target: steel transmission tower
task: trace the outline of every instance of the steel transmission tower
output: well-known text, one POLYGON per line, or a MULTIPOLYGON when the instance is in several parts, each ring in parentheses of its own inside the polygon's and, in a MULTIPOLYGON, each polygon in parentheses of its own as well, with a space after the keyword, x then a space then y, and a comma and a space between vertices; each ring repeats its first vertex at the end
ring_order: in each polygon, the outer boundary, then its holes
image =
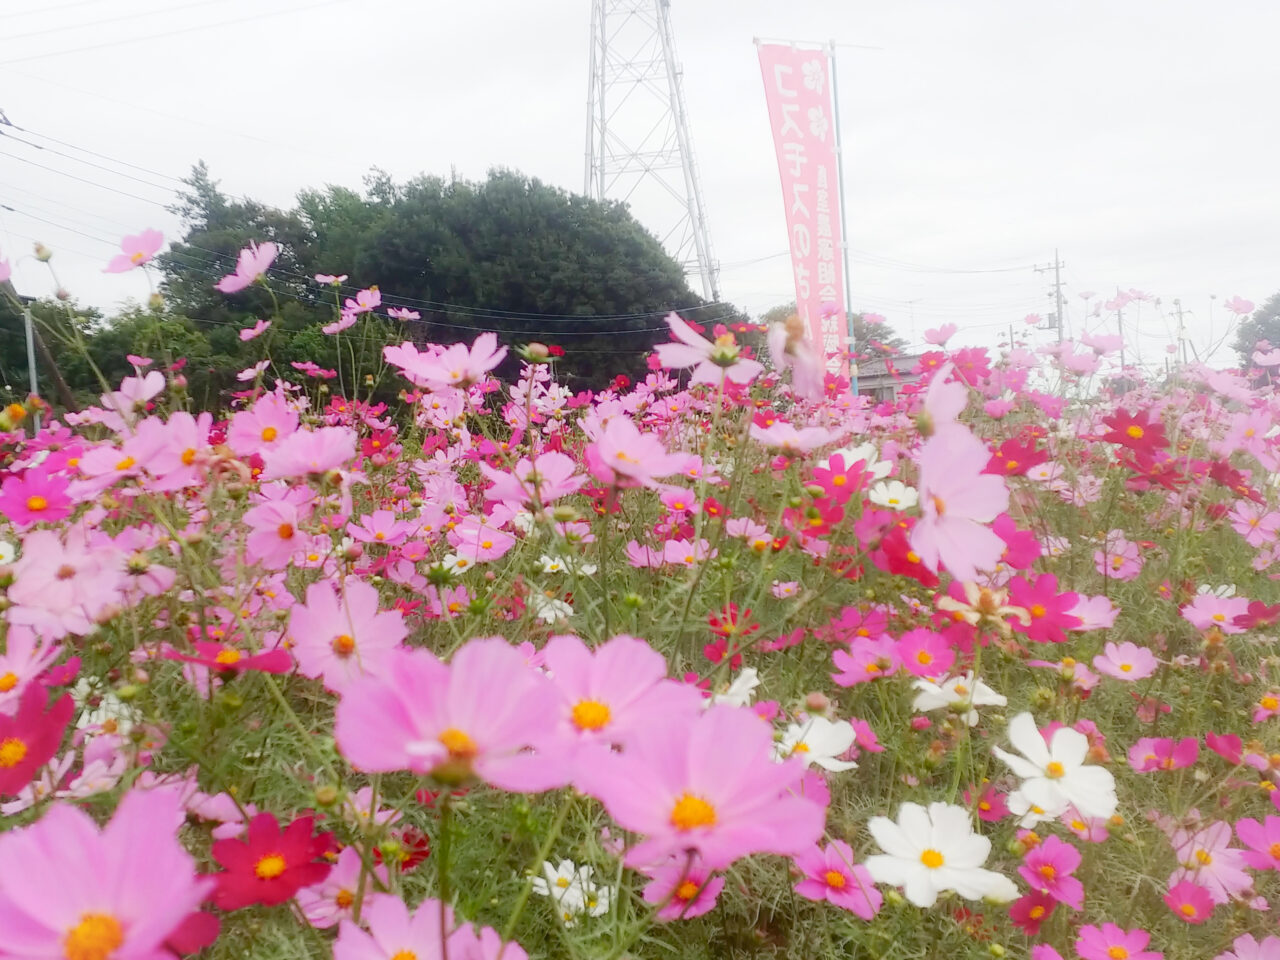
POLYGON ((714 261, 692 147, 682 86, 682 70, 677 62, 670 16, 670 0, 592 0, 588 105, 585 168, 585 193, 593 199, 622 201, 644 211, 647 224, 690 277, 698 275, 705 300, 719 301, 718 266, 714 261))

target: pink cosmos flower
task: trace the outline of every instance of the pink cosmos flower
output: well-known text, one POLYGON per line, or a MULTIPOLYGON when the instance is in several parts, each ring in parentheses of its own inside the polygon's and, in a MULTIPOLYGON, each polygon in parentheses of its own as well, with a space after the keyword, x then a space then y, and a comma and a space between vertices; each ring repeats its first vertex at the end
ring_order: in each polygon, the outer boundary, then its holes
POLYGON ((1163 900, 1178 919, 1193 924, 1203 924, 1210 916, 1215 906, 1209 892, 1196 884, 1184 881, 1171 887, 1163 900))
POLYGON ((889 635, 881 635, 875 638, 856 636, 851 640, 849 651, 838 649, 832 653, 833 664, 839 672, 831 675, 837 685, 846 687, 887 677, 895 672, 900 665, 898 647, 889 635))
POLYGON ((1160 770, 1171 770, 1183 768, 1194 764, 1199 754, 1198 738, 1187 737, 1175 742, 1172 738, 1140 738, 1129 751, 1128 758, 1131 767, 1137 772, 1142 773, 1160 770))
POLYGON ((279 253, 279 248, 274 242, 267 242, 260 245, 251 242, 248 246, 240 251, 234 273, 225 276, 215 285, 215 289, 228 294, 242 291, 263 277, 279 253))
MULTIPOLYGON (((496 335, 491 332, 478 335, 470 349, 464 344, 454 344, 434 354, 417 354, 416 361, 411 370, 414 382, 429 389, 459 388, 464 389, 484 378, 487 373, 498 366, 507 354, 507 347, 498 345, 496 335)), ((388 363, 404 368, 402 354, 393 347, 388 347, 383 351, 388 363)))
POLYGON ((0 929, 5 930, 5 952, 13 957, 124 958, 156 958, 168 955, 164 945, 207 896, 215 882, 197 876, 194 861, 175 837, 184 815, 178 800, 171 791, 127 791, 110 822, 101 830, 88 815, 70 804, 55 804, 35 823, 0 835, 0 929), (32 864, 76 863, 74 882, 64 870, 31 870, 32 864))
POLYGON ((1039 844, 1028 851, 1018 872, 1032 889, 1046 893, 1059 902, 1078 910, 1083 908, 1084 888, 1080 880, 1072 875, 1081 863, 1081 855, 1075 847, 1054 836, 1048 836, 1039 844))
POLYGON ((358 312, 347 310, 343 310, 340 314, 339 319, 321 327, 322 332, 327 335, 334 335, 355 325, 358 318, 358 312))
POLYGON ((1124 536, 1113 531, 1107 538, 1103 548, 1094 552, 1095 567, 1100 575, 1106 578, 1127 581, 1136 579, 1144 564, 1137 544, 1127 540, 1124 536))
POLYGON ((342 284, 348 279, 348 275, 337 275, 315 274, 314 279, 318 284, 328 286, 337 286, 342 284))
POLYGON ((1158 669, 1159 662, 1150 650, 1127 641, 1120 644, 1108 641, 1104 647, 1104 652, 1095 656, 1092 662, 1098 672, 1117 679, 1130 682, 1141 680, 1151 676, 1158 669))
POLYGON ((212 424, 212 415, 206 412, 194 417, 185 411, 178 411, 164 421, 152 416, 139 425, 139 431, 155 429, 159 444, 143 462, 145 468, 155 479, 150 488, 160 491, 171 491, 201 484, 203 480, 203 461, 210 448, 209 435, 212 424))
POLYGON ((1225 301, 1223 305, 1229 311, 1238 316, 1244 315, 1253 311, 1255 306, 1253 302, 1238 296, 1235 296, 1225 301))
POLYGON ((945 345, 948 340, 956 333, 958 329, 956 325, 952 323, 941 324, 938 328, 929 329, 924 332, 923 338, 926 343, 940 346, 945 345))
POLYGON ((511 550, 517 542, 514 536, 497 528, 488 522, 488 518, 479 518, 473 515, 468 515, 448 531, 447 539, 458 555, 474 563, 488 562, 499 559, 511 550))
POLYGON ((1236 832, 1241 842, 1251 849, 1243 852, 1244 859, 1254 870, 1280 870, 1280 817, 1268 815, 1262 823, 1252 818, 1245 818, 1238 821, 1235 826, 1236 832))
POLYGON ((86 530, 78 525, 67 532, 64 543, 52 530, 38 530, 28 533, 24 539, 22 557, 11 567, 14 580, 7 593, 11 605, 4 615, 10 624, 24 625, 51 639, 58 639, 68 634, 85 635, 96 629, 98 616, 120 603, 125 580, 125 557, 109 545, 91 544, 86 530))
POLYGON ((1119 607, 1110 601, 1105 595, 1087 596, 1082 595, 1070 612, 1074 616, 1080 618, 1082 622, 1080 626, 1074 629, 1081 631, 1086 631, 1100 629, 1108 629, 1113 626, 1120 611, 1119 607))
POLYGON ((365 676, 385 674, 392 652, 399 648, 407 633, 400 610, 379 611, 379 590, 365 581, 352 577, 342 585, 329 581, 314 583, 307 588, 305 604, 296 604, 291 608, 288 634, 300 674, 322 679, 326 689, 342 694, 354 680, 365 676))
POLYGON ((762 445, 789 458, 800 457, 818 448, 832 443, 840 437, 824 427, 811 426, 798 429, 790 423, 779 421, 767 427, 763 427, 753 423, 749 430, 750 437, 762 445))
POLYGON ((424 900, 412 914, 401 897, 387 894, 374 894, 368 897, 362 918, 369 931, 362 930, 349 919, 343 919, 333 949, 334 960, 391 960, 411 957, 417 960, 495 960, 499 954, 512 960, 527 960, 527 953, 516 943, 503 944, 494 930, 486 928, 478 932, 473 927, 457 924, 452 909, 433 899, 424 900))
POLYGON ((327 426, 312 430, 300 430, 289 435, 273 448, 262 453, 264 462, 262 480, 317 477, 342 468, 354 458, 356 453, 356 434, 349 427, 327 426))
POLYGON ((703 915, 715 907, 719 895, 725 885, 725 877, 712 875, 696 856, 674 858, 667 864, 641 870, 652 879, 644 888, 642 895, 645 902, 652 904, 664 903, 655 916, 661 921, 688 919, 703 915))
POLYGON ((593 442, 586 449, 586 462, 592 475, 602 483, 620 487, 634 487, 641 486, 655 489, 659 486, 658 478, 670 476, 683 470, 685 463, 684 456, 669 453, 659 437, 655 435, 642 433, 628 416, 619 415, 610 418, 593 442))
POLYGON ((599 751, 618 745, 624 746, 656 716, 692 717, 702 709, 701 697, 690 686, 666 679, 667 660, 642 639, 624 635, 616 636, 592 652, 576 635, 554 636, 543 650, 543 660, 558 694, 559 704, 557 711, 559 736, 580 764, 594 763, 599 751))
POLYGON ((242 521, 250 530, 245 542, 246 561, 260 563, 268 570, 282 570, 296 554, 306 549, 311 538, 300 529, 303 520, 296 505, 287 501, 271 501, 251 508, 242 516, 242 521))
POLYGON ((64 650, 57 642, 44 642, 36 632, 25 626, 9 625, 6 637, 6 649, 0 656, 0 715, 11 716, 17 711, 20 699, 27 687, 55 662, 64 650))
POLYGON ((239 331, 239 337, 242 342, 246 342, 254 339, 258 337, 271 327, 273 321, 269 320, 259 319, 253 327, 244 328, 239 331))
POLYGON ((625 858, 632 865, 650 864, 696 850, 710 869, 721 869, 740 857, 761 851, 793 856, 817 842, 823 827, 824 809, 800 794, 803 766, 793 759, 774 763, 772 730, 749 710, 717 704, 694 718, 658 715, 632 739, 624 753, 604 755, 578 772, 581 788, 599 799, 620 827, 646 836, 625 858))
POLYGON ((69 482, 65 476, 50 474, 37 468, 28 470, 20 476, 11 474, 0 485, 0 514, 21 531, 41 522, 55 523, 70 515, 73 505, 67 493, 69 482))
POLYGON ((114 273, 126 272, 150 261, 163 245, 164 239, 162 232, 148 228, 137 235, 124 236, 120 245, 122 252, 111 259, 103 272, 114 273))
POLYGON ((350 522, 345 530, 352 539, 365 543, 384 544, 390 546, 399 544, 405 541, 410 531, 409 526, 398 519, 391 510, 377 510, 360 518, 360 523, 350 522))
POLYGON ((957 427, 938 432, 923 443, 919 455, 919 499, 923 514, 910 533, 910 546, 928 569, 935 573, 943 566, 959 581, 971 582, 977 579, 979 569, 992 570, 1000 560, 1006 544, 986 525, 1008 507, 1008 493, 1003 477, 983 473, 990 456, 986 446, 964 428, 957 427))
POLYGON ((666 322, 677 342, 659 344, 654 348, 663 368, 674 369, 695 366, 694 373, 689 383, 690 387, 700 384, 720 385, 726 380, 741 385, 749 384, 765 369, 759 362, 741 356, 732 334, 720 337, 713 343, 700 336, 677 314, 671 313, 666 318, 666 322))
POLYGON ((413 321, 422 319, 419 312, 405 308, 395 307, 390 307, 387 311, 387 315, 392 318, 404 321, 413 321))
POLYGON ((1270 936, 1259 942, 1250 934, 1243 934, 1234 940, 1232 950, 1220 954, 1213 960, 1280 960, 1280 937, 1270 936))
POLYGON ((1008 618, 1014 630, 1024 632, 1030 640, 1042 643, 1062 643, 1067 641, 1066 630, 1075 629, 1083 623, 1082 619, 1070 613, 1079 600, 1079 595, 1073 592, 1058 592, 1058 581, 1054 574, 1040 574, 1031 579, 1020 576, 1013 577, 1008 586, 1010 604, 1026 611, 1030 618, 1029 623, 1023 624, 1016 618, 1008 618))
POLYGON ((1234 897, 1242 896, 1252 889, 1252 879, 1245 871, 1247 862, 1242 851, 1231 847, 1232 829, 1228 823, 1217 821, 1193 832, 1186 829, 1175 830, 1170 838, 1177 860, 1181 865, 1169 878, 1171 887, 1184 880, 1198 884, 1209 891, 1215 903, 1226 903, 1234 897))
POLYGON ((504 789, 519 792, 538 792, 567 784, 569 773, 560 753, 545 749, 535 754, 528 749, 552 746, 560 723, 559 699, 550 681, 530 668, 519 652, 500 638, 481 638, 466 643, 447 666, 426 650, 395 650, 389 655, 385 675, 357 678, 345 690, 336 712, 335 734, 340 748, 351 763, 368 772, 404 770, 431 775, 443 783, 458 784, 475 777, 504 789))
MULTIPOLYGON (((322 882, 300 889, 296 895, 297 904, 308 921, 316 928, 323 929, 332 927, 343 921, 349 920, 358 889, 362 867, 360 852, 354 847, 345 847, 338 856, 333 868, 322 882)), ((372 869, 372 876, 384 887, 388 881, 386 866, 378 865, 372 869)))
POLYGON ((576 464, 572 458, 558 451, 550 451, 541 454, 531 461, 526 457, 520 459, 513 469, 498 470, 483 461, 478 464, 481 473, 493 484, 485 492, 485 499, 524 506, 549 505, 559 498, 576 492, 587 480, 586 476, 576 473, 576 464))
POLYGON ((360 290, 354 299, 348 297, 344 302, 344 312, 356 314, 371 312, 381 305, 382 301, 381 295, 378 287, 374 287, 360 290))
POLYGON ((852 848, 841 840, 832 840, 826 848, 816 846, 794 857, 794 864, 806 877, 793 887, 798 895, 807 899, 827 902, 850 911, 863 920, 871 920, 878 912, 883 902, 883 897, 864 865, 854 863, 852 848))
POLYGON ((267 451, 275 449, 297 430, 299 425, 299 415, 286 398, 279 393, 266 393, 250 409, 238 411, 232 417, 226 433, 226 442, 238 456, 247 458, 256 454, 265 455, 267 451))
POLYGON ((1206 630, 1215 626, 1222 634, 1236 634, 1244 632, 1244 628, 1236 624, 1236 618, 1247 613, 1249 600, 1243 597, 1221 597, 1208 593, 1199 594, 1188 604, 1183 605, 1180 609, 1181 616, 1199 630, 1206 630))
POLYGON ((1104 923, 1101 928, 1093 925, 1087 925, 1081 928, 1079 937, 1075 942, 1076 953, 1084 960, 1163 960, 1163 953, 1145 950, 1150 940, 1150 933, 1139 929, 1127 931, 1112 923, 1104 923))
POLYGON ((1263 695, 1259 700, 1252 717, 1252 722, 1256 724, 1280 714, 1280 693, 1273 689, 1263 695))
POLYGON ((1108 819, 1098 817, 1087 817, 1077 811, 1073 806, 1069 806, 1063 813, 1059 819, 1072 833, 1082 840, 1093 843, 1101 843, 1108 839, 1110 834, 1107 828, 1108 819))
POLYGON ((11 265, 7 259, 0 258, 0 283, 4 283, 8 281, 12 274, 11 265))

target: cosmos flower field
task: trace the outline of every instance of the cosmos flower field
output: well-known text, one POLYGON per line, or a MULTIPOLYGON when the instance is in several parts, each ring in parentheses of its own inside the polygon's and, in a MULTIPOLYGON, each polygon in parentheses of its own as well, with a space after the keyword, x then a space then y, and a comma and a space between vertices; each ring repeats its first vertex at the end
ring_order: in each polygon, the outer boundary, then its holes
MULTIPOLYGON (((379 369, 348 371, 346 396, 317 364, 275 364, 268 316, 240 332, 263 351, 225 412, 192 413, 175 366, 144 356, 89 409, 59 416, 35 399, 0 414, 0 959, 141 960, 177 956, 418 960, 879 957, 1280 960, 1280 673, 1275 640, 1280 619, 1280 404, 1267 379, 1185 364, 1158 378, 1118 369, 1119 338, 1098 336, 1041 349, 947 349, 954 330, 940 329, 895 403, 874 405, 822 368, 795 323, 776 325, 757 354, 725 328, 702 330, 673 315, 644 380, 589 394, 564 387, 548 346, 521 343, 514 380, 494 376, 509 352, 491 334, 446 346, 413 341, 403 318, 386 320, 376 287, 346 300, 324 332, 390 330, 379 369), (396 381, 399 405, 374 404, 358 385, 396 381)), ((271 280, 274 244, 250 246, 218 288, 228 295, 271 280)), ((152 234, 127 239, 111 270, 143 267, 161 243, 152 234)))

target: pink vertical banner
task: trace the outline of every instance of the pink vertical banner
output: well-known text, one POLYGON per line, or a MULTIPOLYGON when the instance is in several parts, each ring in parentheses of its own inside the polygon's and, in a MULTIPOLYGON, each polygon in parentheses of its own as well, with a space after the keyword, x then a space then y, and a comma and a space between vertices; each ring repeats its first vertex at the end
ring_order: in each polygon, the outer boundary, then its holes
POLYGON ((835 127, 828 52, 822 49, 800 49, 784 44, 758 44, 767 102, 779 166, 787 222, 798 313, 806 325, 815 346, 824 356, 826 371, 848 376, 848 344, 841 256, 841 226, 835 127))

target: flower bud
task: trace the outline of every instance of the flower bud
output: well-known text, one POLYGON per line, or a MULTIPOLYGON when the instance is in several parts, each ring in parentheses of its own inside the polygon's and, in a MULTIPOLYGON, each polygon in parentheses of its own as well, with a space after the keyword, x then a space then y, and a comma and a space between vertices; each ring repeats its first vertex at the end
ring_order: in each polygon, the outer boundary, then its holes
POLYGON ((334 805, 340 798, 340 792, 337 786, 330 784, 324 784, 316 788, 314 794, 316 803, 321 807, 329 807, 334 805))
POLYGON ((829 699, 826 695, 819 691, 814 691, 807 694, 805 701, 805 707, 808 711, 821 713, 829 709, 831 704, 829 699))
POLYGON ((47 262, 53 257, 53 251, 51 250, 42 243, 37 241, 34 245, 34 254, 37 260, 41 262, 47 262))

